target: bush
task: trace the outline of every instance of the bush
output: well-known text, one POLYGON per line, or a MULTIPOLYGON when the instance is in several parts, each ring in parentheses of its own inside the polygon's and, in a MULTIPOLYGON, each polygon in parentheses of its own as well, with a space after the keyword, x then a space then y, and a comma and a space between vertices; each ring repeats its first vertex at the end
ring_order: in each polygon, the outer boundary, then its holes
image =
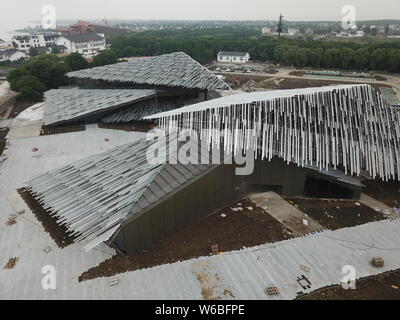
POLYGON ((90 65, 90 67, 94 67, 107 65, 116 63, 118 62, 118 58, 116 54, 112 51, 106 51, 104 52, 103 52, 94 57, 92 62, 90 65))
POLYGON ((15 85, 15 89, 20 92, 21 98, 28 100, 39 101, 43 100, 43 93, 46 89, 45 85, 41 82, 39 80, 37 77, 31 75, 27 75, 20 78, 16 81, 15 85))
POLYGON ((81 54, 77 53, 72 53, 66 57, 65 58, 65 62, 69 67, 72 71, 80 70, 85 69, 88 67, 88 63, 85 58, 83 58, 81 54))
POLYGON ((55 55, 47 54, 31 58, 30 60, 25 62, 21 65, 9 73, 7 78, 10 83, 11 89, 21 93, 21 97, 26 98, 32 97, 36 100, 40 97, 42 92, 51 89, 66 85, 70 83, 70 79, 64 75, 71 70, 70 67, 55 55))

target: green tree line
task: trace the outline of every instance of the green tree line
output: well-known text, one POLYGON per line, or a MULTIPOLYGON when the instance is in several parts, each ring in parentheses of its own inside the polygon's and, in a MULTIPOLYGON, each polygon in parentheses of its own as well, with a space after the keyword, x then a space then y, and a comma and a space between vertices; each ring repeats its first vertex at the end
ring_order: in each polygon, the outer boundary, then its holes
POLYGON ((208 34, 206 30, 185 32, 171 31, 152 31, 129 35, 115 37, 111 38, 112 51, 119 57, 158 55, 178 51, 185 52, 201 63, 207 63, 215 60, 218 51, 244 51, 249 52, 253 60, 267 61, 297 67, 336 68, 361 71, 366 70, 378 70, 392 72, 400 72, 400 40, 313 40, 309 38, 296 38, 258 37, 253 35, 247 30, 241 34, 238 30, 231 33, 227 31, 212 35, 208 34))
POLYGON ((114 52, 106 51, 95 57, 91 63, 88 63, 80 54, 76 53, 71 54, 65 57, 60 57, 54 54, 46 54, 35 56, 19 65, 8 74, 7 79, 10 83, 11 89, 20 93, 20 98, 27 100, 38 101, 42 100, 44 91, 57 88, 71 84, 72 82, 65 74, 72 71, 93 67, 116 63, 118 59, 114 52))

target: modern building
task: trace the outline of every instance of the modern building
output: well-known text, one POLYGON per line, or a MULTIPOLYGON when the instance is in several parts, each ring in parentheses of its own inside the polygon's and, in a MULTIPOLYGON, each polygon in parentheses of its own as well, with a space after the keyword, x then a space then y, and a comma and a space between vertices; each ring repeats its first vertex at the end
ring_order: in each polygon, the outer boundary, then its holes
POLYGON ((239 63, 245 63, 249 62, 250 58, 250 57, 249 53, 245 52, 222 52, 222 51, 218 53, 217 60, 219 62, 239 63))
POLYGON ((144 137, 136 141, 40 175, 28 181, 20 193, 57 243, 62 247, 72 243, 82 243, 88 251, 104 241, 129 255, 150 249, 160 239, 242 198, 251 192, 274 190, 285 196, 301 196, 358 199, 363 185, 355 176, 364 173, 374 179, 398 179, 400 175, 400 115, 370 85, 344 85, 315 88, 248 93, 228 96, 145 117, 159 121, 159 129, 166 131, 166 137, 150 141, 144 137), (237 172, 238 166, 209 156, 216 149, 218 154, 244 153, 254 160, 253 170, 240 176, 237 172), (181 142, 174 134, 191 131, 204 139, 181 142), (182 147, 191 150, 186 162, 178 160, 174 152, 182 147), (149 161, 149 153, 161 157, 161 161, 149 161))
POLYGON ((215 93, 216 89, 226 90, 230 88, 226 83, 183 52, 179 52, 158 56, 141 58, 125 62, 67 73, 67 76, 76 80, 80 88, 51 90, 45 93, 45 100, 43 126, 55 126, 82 123, 123 123, 141 121, 145 116, 177 108, 184 105, 189 99, 200 99, 202 94, 206 98, 215 93))
POLYGON ((63 35, 58 37, 56 41, 56 45, 66 47, 66 53, 80 53, 83 57, 88 58, 94 57, 99 53, 105 51, 107 48, 106 42, 104 34, 90 33, 85 34, 69 35, 63 35))
POLYGON ((25 51, 21 51, 13 49, 7 49, 9 50, 4 50, 0 51, 0 62, 4 62, 7 61, 14 62, 28 57, 27 53, 25 51))

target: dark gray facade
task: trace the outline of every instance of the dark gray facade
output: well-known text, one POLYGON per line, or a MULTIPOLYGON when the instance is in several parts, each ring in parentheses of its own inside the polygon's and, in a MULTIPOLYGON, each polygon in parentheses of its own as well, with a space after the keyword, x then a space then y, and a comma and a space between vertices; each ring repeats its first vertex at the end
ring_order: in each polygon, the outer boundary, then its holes
POLYGON ((343 182, 314 170, 299 167, 293 164, 287 164, 279 158, 273 158, 270 162, 263 160, 256 161, 254 173, 248 176, 241 176, 235 175, 235 165, 222 165, 214 166, 208 169, 194 179, 187 182, 178 189, 164 197, 159 199, 151 205, 140 211, 133 209, 131 213, 123 223, 120 229, 111 240, 115 246, 128 255, 133 255, 149 249, 164 237, 180 229, 185 227, 199 219, 227 206, 255 191, 275 190, 284 196, 289 197, 303 196, 307 192, 306 188, 308 181, 315 182, 322 181, 329 188, 346 190, 346 197, 357 199, 361 192, 361 187, 343 182))

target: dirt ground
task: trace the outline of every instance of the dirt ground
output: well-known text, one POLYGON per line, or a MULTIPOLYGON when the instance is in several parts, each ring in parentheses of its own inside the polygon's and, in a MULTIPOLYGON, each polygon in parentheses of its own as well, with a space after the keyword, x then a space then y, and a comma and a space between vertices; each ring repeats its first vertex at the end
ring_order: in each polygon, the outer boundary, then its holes
POLYGON ((57 224, 55 219, 49 215, 49 214, 35 199, 31 193, 24 188, 22 188, 17 190, 20 195, 36 217, 41 223, 46 231, 52 238, 61 249, 73 243, 73 238, 67 235, 67 229, 64 227, 57 224))
POLYGON ((186 260, 202 256, 209 256, 211 253, 211 246, 217 243, 219 252, 226 252, 252 246, 280 241, 290 238, 288 232, 282 225, 269 215, 262 210, 258 208, 249 200, 244 199, 239 202, 212 215, 202 218, 197 222, 161 240, 156 247, 149 251, 132 257, 126 257, 122 255, 116 255, 84 273, 80 276, 80 281, 83 281, 99 277, 106 277, 121 273, 155 266, 163 264, 186 260), (235 211, 231 209, 242 207, 243 211, 235 211), (247 208, 253 207, 253 211, 247 208), (223 218, 221 215, 227 215, 223 218))
POLYGON ((5 128, 0 128, 0 156, 5 148, 6 142, 6 137, 8 133, 9 129, 5 128))
POLYGON ((41 136, 45 135, 49 135, 66 133, 73 132, 84 131, 86 130, 86 126, 83 124, 79 124, 81 125, 68 125, 52 127, 50 126, 42 126, 42 130, 40 134, 41 136))
POLYGON ((99 123, 98 126, 99 128, 106 129, 118 130, 129 131, 143 132, 147 132, 153 128, 154 128, 154 124, 153 123, 145 122, 131 122, 127 123, 123 123, 107 124, 99 123))
POLYGON ((345 201, 302 199, 287 199, 288 201, 297 206, 299 210, 300 210, 325 227, 331 230, 334 230, 347 227, 351 227, 369 222, 382 220, 385 219, 382 213, 376 211, 362 204, 355 201, 345 201), (360 206, 356 205, 357 202, 360 206))
MULTIPOLYGON (((300 71, 296 70, 289 73, 289 75, 302 77, 304 76, 306 72, 304 71, 300 71)), ((380 81, 387 81, 387 78, 383 76, 379 75, 374 75, 372 76, 375 80, 380 81)), ((356 77, 357 79, 357 76, 354 76, 350 74, 346 75, 341 75, 341 77, 346 78, 352 78, 356 77)), ((360 80, 361 82, 363 78, 362 77, 358 77, 360 78, 360 80)), ((350 72, 348 71, 343 71, 346 72, 350 72)), ((330 76, 328 75, 327 75, 328 77, 330 76)))
POLYGON ((357 281, 355 290, 344 290, 340 285, 321 289, 306 295, 297 298, 297 300, 400 300, 400 269, 392 272, 388 272, 383 274, 362 279, 357 281))
POLYGON ((366 180, 362 183, 367 186, 363 190, 363 192, 372 197, 384 203, 390 207, 400 207, 400 181, 390 181, 386 182, 377 179, 373 180, 366 180))
MULTIPOLYGON (((348 84, 352 84, 353 82, 346 81, 330 80, 321 80, 301 78, 278 78, 261 76, 249 75, 226 75, 226 80, 229 85, 234 89, 241 89, 245 91, 252 91, 252 89, 266 89, 271 90, 288 89, 292 89, 312 87, 317 87, 333 85, 348 84)), ((390 87, 389 85, 381 83, 370 83, 370 85, 374 87, 377 91, 381 87, 390 87)))

